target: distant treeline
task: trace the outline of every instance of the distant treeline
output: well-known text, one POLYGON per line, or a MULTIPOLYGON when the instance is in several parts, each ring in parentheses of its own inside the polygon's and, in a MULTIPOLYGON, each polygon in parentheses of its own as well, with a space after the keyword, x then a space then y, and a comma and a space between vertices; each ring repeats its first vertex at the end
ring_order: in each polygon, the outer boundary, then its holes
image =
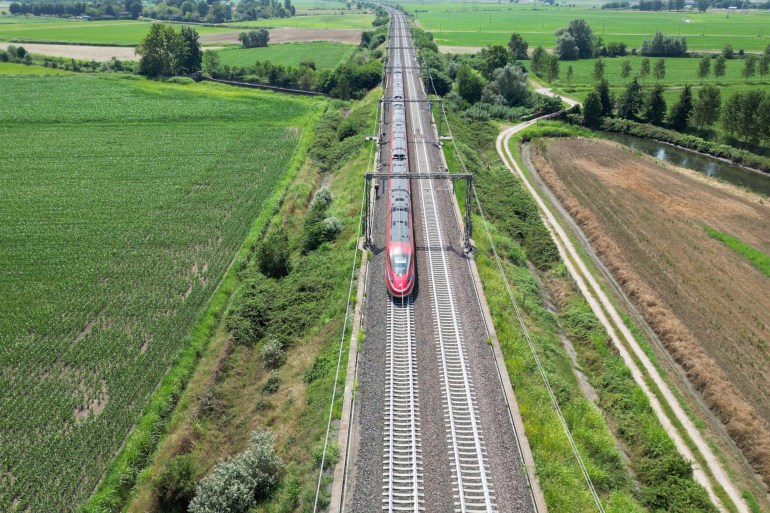
MULTIPOLYGON (((625 1, 615 1, 604 3, 601 9, 637 9, 641 11, 683 10, 685 7, 685 0, 640 0, 635 4, 625 1)), ((701 12, 705 12, 709 8, 717 8, 726 9, 732 7, 739 9, 766 9, 770 8, 770 1, 755 3, 745 0, 696 0, 694 7, 701 12)))
MULTIPOLYGON (((23 2, 14 2, 10 4, 9 10, 12 15, 24 15, 28 14, 38 16, 87 16, 97 18, 106 16, 117 17, 123 12, 125 17, 130 17, 130 6, 120 2, 56 2, 48 0, 42 1, 36 1, 32 0, 23 2)), ((141 3, 139 7, 136 18, 141 11, 141 3)))
POLYGON ((143 6, 141 0, 106 1, 86 2, 39 0, 25 0, 21 2, 10 3, 9 10, 12 15, 58 16, 87 16, 91 18, 100 18, 119 17, 136 19, 142 16, 159 20, 220 23, 234 19, 245 21, 273 18, 277 17, 282 18, 294 16, 297 11, 290 0, 241 0, 238 4, 234 16, 232 5, 215 0, 161 0, 152 5, 143 6))

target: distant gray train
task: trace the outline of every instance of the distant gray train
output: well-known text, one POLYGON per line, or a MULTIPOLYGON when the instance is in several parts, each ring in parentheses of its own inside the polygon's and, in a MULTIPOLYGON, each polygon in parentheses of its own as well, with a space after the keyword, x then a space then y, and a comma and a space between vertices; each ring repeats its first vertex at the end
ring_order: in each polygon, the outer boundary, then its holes
MULTIPOLYGON (((412 218, 410 181, 406 178, 391 177, 388 182, 388 220, 386 253, 387 257, 387 286, 391 295, 399 297, 407 296, 412 292, 415 281, 414 236, 412 218)), ((409 174, 404 81, 400 54, 396 51, 393 56, 392 69, 392 89, 390 143, 390 174, 409 174)))

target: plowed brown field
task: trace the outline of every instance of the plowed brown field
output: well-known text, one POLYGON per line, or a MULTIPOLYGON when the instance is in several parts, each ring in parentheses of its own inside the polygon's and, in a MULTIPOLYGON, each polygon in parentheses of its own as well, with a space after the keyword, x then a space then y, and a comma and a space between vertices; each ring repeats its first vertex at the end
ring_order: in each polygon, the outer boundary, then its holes
POLYGON ((653 159, 634 155, 631 150, 603 140, 561 139, 533 145, 531 157, 544 181, 577 221, 602 260, 725 425, 730 434, 766 483, 770 484, 770 310, 770 280, 740 256, 703 232, 703 224, 735 236, 770 255, 770 207, 758 196, 705 178, 692 171, 663 166, 653 159))

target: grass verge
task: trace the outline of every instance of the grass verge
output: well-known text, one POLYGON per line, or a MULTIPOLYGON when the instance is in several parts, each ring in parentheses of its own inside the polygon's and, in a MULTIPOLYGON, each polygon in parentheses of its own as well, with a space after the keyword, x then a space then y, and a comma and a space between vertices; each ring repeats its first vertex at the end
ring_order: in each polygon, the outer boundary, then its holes
MULTIPOLYGON (((199 480, 210 472, 215 463, 243 450, 248 440, 248 433, 256 427, 269 428, 277 438, 276 449, 286 466, 277 490, 270 499, 257 506, 260 512, 312 511, 328 412, 343 324, 351 264, 359 265, 360 255, 352 262, 359 222, 361 170, 366 166, 370 145, 362 141, 372 122, 377 100, 374 93, 355 106, 336 101, 317 122, 309 157, 286 190, 279 209, 267 224, 264 241, 284 239, 291 270, 284 277, 273 277, 262 274, 263 245, 258 238, 238 261, 234 290, 226 315, 219 315, 214 340, 179 402, 169 430, 143 473, 125 512, 185 511, 199 480), (332 203, 323 208, 324 215, 339 220, 341 234, 314 247, 307 238, 315 232, 313 192, 323 184, 331 191, 332 203), (180 461, 190 461, 191 475, 184 488, 177 479, 169 495, 166 478, 180 461), (266 364, 266 347, 278 339, 285 353, 281 363, 273 367, 266 364)), ((343 394, 337 394, 332 417, 339 420, 343 394)), ((326 469, 334 468, 336 451, 333 443, 326 460, 326 469)), ((324 475, 320 505, 329 500, 325 489, 332 477, 324 475)), ((343 369, 348 354, 343 346, 343 369)), ((337 387, 344 387, 344 372, 337 387)))
POLYGON ((719 241, 747 260, 758 270, 770 278, 770 256, 737 238, 728 234, 704 225, 703 229, 709 236, 719 241))

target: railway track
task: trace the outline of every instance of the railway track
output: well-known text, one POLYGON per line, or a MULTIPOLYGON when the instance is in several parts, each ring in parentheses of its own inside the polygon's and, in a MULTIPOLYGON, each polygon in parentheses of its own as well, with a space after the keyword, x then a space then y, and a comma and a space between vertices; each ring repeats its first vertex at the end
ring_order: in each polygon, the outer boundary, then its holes
MULTIPOLYGON (((433 325, 439 366, 443 412, 449 458, 452 466, 452 484, 455 510, 464 513, 497 511, 480 420, 457 304, 451 280, 437 195, 432 179, 419 181, 421 188, 419 193, 427 250, 428 269, 420 271, 428 283, 433 312, 433 325)), ((419 428, 415 412, 417 403, 416 387, 407 392, 402 388, 410 379, 416 383, 416 364, 414 360, 413 327, 409 314, 412 296, 403 300, 390 300, 388 330, 389 339, 385 434, 385 449, 383 497, 383 509, 387 511, 421 511, 422 474, 419 446, 419 428), (397 313, 407 320, 397 319, 397 313)), ((425 138, 426 132, 419 103, 409 103, 409 127, 413 139, 414 157, 410 173, 431 173, 429 147, 425 138)), ((413 52, 406 45, 395 50, 401 53, 402 72, 408 84, 406 98, 411 99, 426 99, 425 92, 418 89, 414 74, 415 65, 413 52)), ((393 13, 395 41, 411 41, 401 14, 393 13)))
POLYGON ((420 443, 417 371, 413 300, 411 295, 404 298, 388 298, 388 309, 386 366, 387 372, 386 385, 383 470, 383 491, 382 504, 385 511, 418 513, 424 510, 423 501, 423 479, 420 443))

